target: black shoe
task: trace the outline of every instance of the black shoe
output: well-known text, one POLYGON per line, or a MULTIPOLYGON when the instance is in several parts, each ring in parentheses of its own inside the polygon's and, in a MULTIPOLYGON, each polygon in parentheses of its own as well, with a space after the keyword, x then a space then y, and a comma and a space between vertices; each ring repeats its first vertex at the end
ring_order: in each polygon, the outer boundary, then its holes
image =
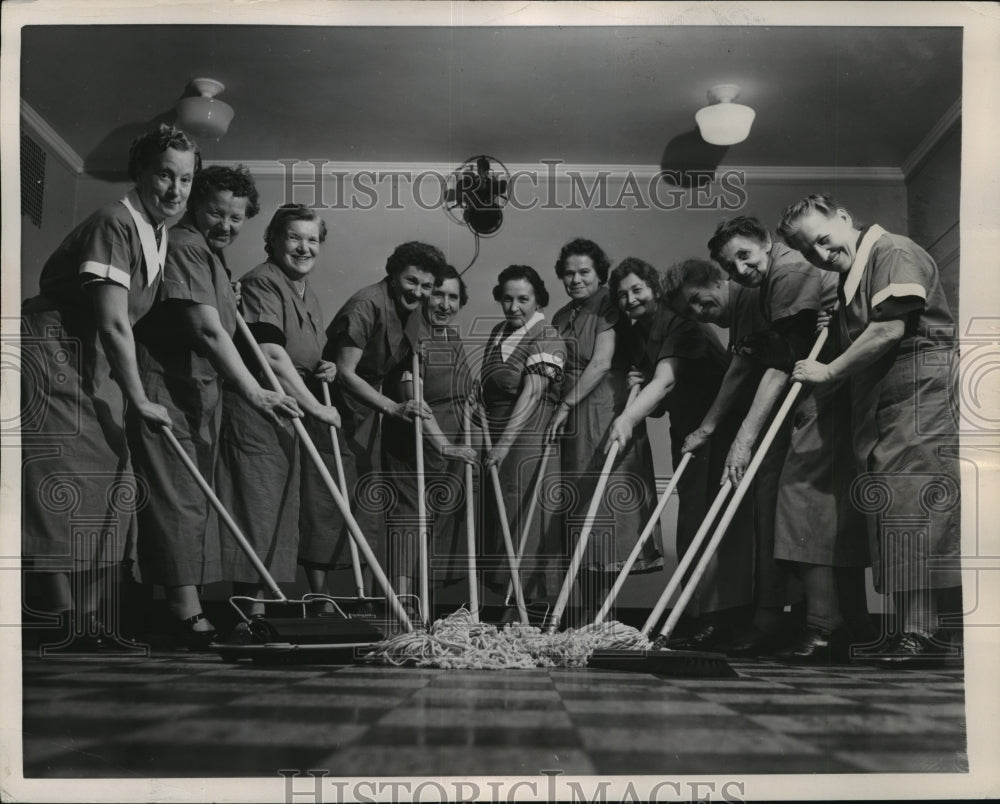
POLYGON ((716 645, 715 650, 723 653, 727 656, 735 658, 750 658, 769 655, 782 648, 788 643, 788 637, 784 632, 768 633, 761 630, 755 626, 751 625, 749 630, 729 641, 716 645))
POLYGON ((775 658, 780 661, 793 664, 806 664, 827 665, 841 663, 846 659, 846 652, 840 642, 831 635, 811 627, 806 627, 791 644, 774 654, 775 658))
POLYGON ((935 642, 932 638, 913 632, 903 632, 886 644, 879 652, 864 656, 865 659, 876 662, 882 666, 904 668, 926 668, 943 666, 948 659, 955 660, 961 655, 953 648, 935 642))
POLYGON ((215 629, 203 630, 195 630, 194 625, 200 621, 208 619, 200 612, 182 620, 171 620, 173 635, 177 646, 193 651, 207 650, 210 644, 219 640, 219 634, 215 629))

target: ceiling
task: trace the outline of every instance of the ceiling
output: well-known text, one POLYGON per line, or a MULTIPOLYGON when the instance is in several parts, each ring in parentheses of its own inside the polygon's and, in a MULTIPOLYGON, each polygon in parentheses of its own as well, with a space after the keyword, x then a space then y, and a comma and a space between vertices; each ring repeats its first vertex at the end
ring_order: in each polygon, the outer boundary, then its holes
POLYGON ((23 28, 21 96, 84 159, 88 172, 122 168, 130 138, 156 121, 173 121, 173 108, 191 76, 213 76, 227 85, 221 97, 236 109, 235 119, 223 140, 202 144, 205 157, 212 160, 321 159, 353 162, 456 163, 483 151, 514 165, 556 158, 572 164, 662 165, 667 143, 694 130, 694 115, 712 84, 739 83, 742 100, 758 112, 750 138, 723 154, 723 164, 771 166, 898 167, 962 93, 962 33, 960 28, 722 27, 305 27, 137 25, 53 26, 23 28))

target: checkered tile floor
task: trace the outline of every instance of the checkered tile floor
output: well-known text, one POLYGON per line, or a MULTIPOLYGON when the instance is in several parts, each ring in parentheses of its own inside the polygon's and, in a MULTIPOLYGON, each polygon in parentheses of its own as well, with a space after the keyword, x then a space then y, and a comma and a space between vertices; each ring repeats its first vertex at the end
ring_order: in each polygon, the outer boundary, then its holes
POLYGON ((149 658, 45 657, 25 653, 23 660, 24 773, 26 777, 274 777, 280 769, 327 769, 331 776, 468 775, 521 775, 556 769, 568 774, 678 774, 959 772, 967 770, 963 670, 885 670, 865 667, 797 668, 764 661, 733 663, 738 679, 667 679, 641 674, 595 670, 468 672, 353 666, 226 664, 213 654, 155 653, 149 658))

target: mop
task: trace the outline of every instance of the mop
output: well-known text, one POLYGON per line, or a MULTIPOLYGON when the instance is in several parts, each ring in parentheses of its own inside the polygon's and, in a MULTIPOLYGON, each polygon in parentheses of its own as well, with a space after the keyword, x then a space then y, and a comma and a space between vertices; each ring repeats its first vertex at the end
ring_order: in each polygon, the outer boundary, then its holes
MULTIPOLYGON (((350 619, 331 596, 313 593, 299 600, 288 600, 272 580, 267 585, 277 600, 262 600, 235 595, 230 601, 245 623, 247 632, 252 639, 251 644, 217 643, 217 647, 225 659, 309 649, 319 651, 342 647, 349 640, 352 647, 358 643, 357 636, 361 628, 366 636, 364 648, 383 638, 383 633, 370 624, 350 619), (289 606, 298 607, 299 617, 248 617, 241 607, 241 603, 289 606), (307 617, 309 608, 324 600, 333 606, 335 617, 307 617)), ((353 542, 359 549, 385 596, 392 612, 407 632, 414 627, 349 509, 346 499, 337 486, 301 421, 294 417, 291 422, 302 446, 307 452, 344 519, 353 542)), ((244 320, 237 316, 237 327, 258 361, 272 388, 280 393, 283 389, 244 320)), ((239 543, 244 552, 253 550, 245 539, 239 543)), ((258 558, 254 564, 259 573, 264 569, 258 558)))
MULTIPOLYGON (((682 591, 651 649, 639 651, 609 651, 591 656, 588 666, 609 669, 674 674, 677 665, 685 661, 682 657, 700 657, 705 674, 732 676, 736 675, 721 657, 716 654, 677 650, 660 647, 667 641, 693 595, 779 430, 801 391, 801 382, 792 384, 757 449, 727 508, 702 554, 688 583, 682 591), (714 667, 719 673, 710 673, 714 667)), ((722 486, 691 544, 646 621, 641 632, 648 637, 693 560, 732 488, 731 482, 727 480, 722 486)), ((824 329, 817 338, 807 358, 814 361, 828 338, 828 330, 824 329)))
POLYGON ((248 642, 257 643, 229 647, 223 643, 213 643, 212 647, 218 650, 224 659, 233 660, 242 656, 254 656, 269 648, 280 653, 296 647, 289 641, 293 636, 289 631, 294 630, 294 638, 298 642, 327 648, 353 655, 354 651, 368 648, 372 643, 382 638, 381 632, 366 623, 350 619, 333 603, 340 616, 340 620, 309 618, 309 611, 320 597, 300 600, 290 600, 285 596, 236 523, 169 428, 164 426, 159 431, 196 482, 276 600, 267 602, 296 608, 299 615, 294 629, 288 629, 284 619, 247 617, 236 601, 253 602, 253 598, 237 597, 231 598, 231 603, 243 621, 248 642))

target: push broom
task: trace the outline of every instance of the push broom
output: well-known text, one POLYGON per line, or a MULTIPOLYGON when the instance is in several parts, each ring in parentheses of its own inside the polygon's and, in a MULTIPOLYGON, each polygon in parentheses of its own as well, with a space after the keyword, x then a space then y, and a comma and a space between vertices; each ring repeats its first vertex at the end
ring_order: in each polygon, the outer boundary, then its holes
MULTIPOLYGON (((340 650, 365 648, 382 639, 382 634, 367 623, 349 619, 333 604, 344 620, 336 622, 331 634, 332 619, 308 618, 308 610, 313 600, 289 600, 283 593, 238 526, 177 439, 169 427, 161 427, 160 432, 176 455, 191 475, 275 599, 268 602, 297 607, 300 612, 295 637, 299 643, 334 645, 340 650)), ((250 598, 235 597, 230 601, 246 624, 249 634, 261 643, 274 645, 279 637, 286 639, 290 637, 283 625, 277 626, 274 618, 249 618, 233 600, 254 601, 250 598)), ((224 658, 237 658, 249 650, 249 656, 262 646, 235 646, 231 649, 220 642, 214 644, 224 658)), ((280 646, 287 650, 291 644, 280 646)))
MULTIPOLYGON (((762 440, 717 527, 694 571, 688 584, 683 590, 667 620, 660 631, 661 637, 668 639, 706 570, 739 506, 778 432, 802 389, 802 382, 794 382, 791 386, 762 440)), ((823 328, 806 359, 815 360, 828 338, 828 329, 823 328)))
MULTIPOLYGON (((273 601, 259 601, 233 597, 231 602, 249 624, 253 634, 264 641, 265 645, 278 644, 282 650, 292 646, 328 644, 332 646, 354 637, 362 625, 371 636, 370 642, 379 641, 384 636, 370 625, 344 618, 306 618, 272 617, 248 618, 237 604, 237 600, 268 603, 273 601)), ((388 601, 390 609, 406 631, 412 631, 413 627, 408 616, 349 509, 346 499, 337 486, 303 424, 297 417, 290 420, 301 444, 306 451, 332 497, 348 528, 349 535, 361 553, 388 601)), ((282 388, 260 347, 242 317, 236 316, 238 329, 252 351, 273 390, 282 393, 282 388)), ((300 601, 290 601, 282 595, 275 601, 280 604, 295 603, 304 609, 317 600, 328 600, 342 614, 333 598, 323 595, 312 594, 300 601)), ((226 645, 225 650, 231 650, 240 646, 226 645)))
MULTIPOLYGON (((711 663, 709 657, 717 657, 715 661, 725 663, 720 655, 659 648, 669 637, 693 595, 778 432, 801 390, 801 383, 793 383, 760 443, 728 506, 698 562, 688 583, 683 590, 651 650, 641 651, 607 651, 592 656, 589 665, 600 668, 664 673, 669 671, 675 662, 675 657, 697 655, 708 661, 704 668, 710 669, 711 663)), ((682 560, 643 627, 643 635, 649 634, 676 590, 733 486, 728 479, 723 485, 682 560)), ((815 360, 829 336, 825 328, 817 338, 808 356, 810 360, 815 360)), ((728 676, 736 675, 727 664, 728 676)))

